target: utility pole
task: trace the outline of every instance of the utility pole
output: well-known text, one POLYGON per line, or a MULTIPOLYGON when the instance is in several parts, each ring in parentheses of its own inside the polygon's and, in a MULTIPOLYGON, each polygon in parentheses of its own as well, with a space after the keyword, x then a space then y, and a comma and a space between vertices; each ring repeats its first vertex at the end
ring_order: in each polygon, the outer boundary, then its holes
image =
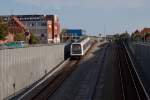
POLYGON ((104 31, 105 41, 106 39, 106 25, 104 23, 104 31))

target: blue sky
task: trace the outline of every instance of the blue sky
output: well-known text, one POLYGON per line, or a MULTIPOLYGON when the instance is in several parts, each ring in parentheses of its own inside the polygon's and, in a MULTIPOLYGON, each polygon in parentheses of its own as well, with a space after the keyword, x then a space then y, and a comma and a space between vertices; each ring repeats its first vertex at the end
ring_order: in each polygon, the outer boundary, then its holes
POLYGON ((86 30, 88 34, 92 35, 96 35, 99 33, 104 33, 104 29, 106 33, 107 34, 113 34, 128 31, 128 32, 132 32, 136 29, 141 29, 145 27, 150 27, 150 8, 149 3, 150 5, 150 0, 0 0, 0 15, 21 14, 56 14, 60 17, 61 25, 62 28, 81 28, 86 30))

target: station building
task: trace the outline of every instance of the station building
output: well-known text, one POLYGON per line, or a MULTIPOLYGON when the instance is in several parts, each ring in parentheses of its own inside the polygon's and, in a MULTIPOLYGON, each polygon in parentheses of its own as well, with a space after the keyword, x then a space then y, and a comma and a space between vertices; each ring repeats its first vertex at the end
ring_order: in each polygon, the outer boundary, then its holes
POLYGON ((86 31, 81 29, 65 29, 64 33, 63 34, 63 40, 66 41, 71 40, 69 41, 73 40, 77 40, 84 36, 86 33, 86 31))
POLYGON ((37 36, 41 43, 51 43, 51 42, 53 43, 60 42, 60 24, 58 16, 54 15, 11 15, 13 16, 7 15, 9 16, 0 16, 4 21, 4 22, 8 24, 9 28, 8 28, 10 33, 18 34, 20 33, 24 33, 28 32, 34 34, 36 36, 37 36))

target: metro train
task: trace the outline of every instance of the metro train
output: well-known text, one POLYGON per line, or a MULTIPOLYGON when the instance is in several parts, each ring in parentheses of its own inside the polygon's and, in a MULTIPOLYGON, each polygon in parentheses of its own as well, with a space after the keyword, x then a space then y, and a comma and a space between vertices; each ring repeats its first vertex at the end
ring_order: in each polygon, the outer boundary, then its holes
POLYGON ((79 57, 79 58, 85 55, 90 48, 92 44, 90 38, 88 37, 86 38, 85 38, 79 41, 75 42, 71 44, 70 54, 72 58, 79 57))

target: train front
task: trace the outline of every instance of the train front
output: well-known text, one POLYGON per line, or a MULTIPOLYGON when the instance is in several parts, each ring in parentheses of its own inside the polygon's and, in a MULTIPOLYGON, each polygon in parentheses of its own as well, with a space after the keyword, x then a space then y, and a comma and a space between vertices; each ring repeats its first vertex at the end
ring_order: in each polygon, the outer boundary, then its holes
POLYGON ((82 47, 80 43, 72 43, 71 48, 71 57, 74 58, 80 58, 82 55, 82 47))

